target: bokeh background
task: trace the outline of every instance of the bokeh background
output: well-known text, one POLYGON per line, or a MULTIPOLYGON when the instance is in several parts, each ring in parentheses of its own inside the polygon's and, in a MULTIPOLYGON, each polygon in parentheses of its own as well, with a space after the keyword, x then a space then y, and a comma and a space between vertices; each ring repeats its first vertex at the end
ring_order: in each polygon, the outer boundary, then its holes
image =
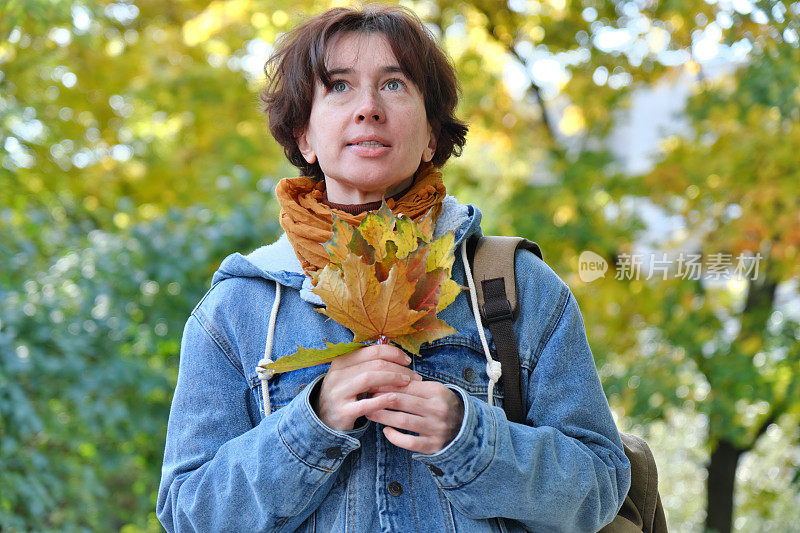
MULTIPOLYGON (((600 375, 620 429, 646 437, 658 461, 661 493, 672 531, 796 531, 800 522, 800 311, 798 305, 800 226, 800 2, 753 2, 749 0, 508 0, 401 2, 421 15, 452 57, 463 87, 459 114, 471 125, 466 150, 443 169, 449 192, 482 208, 487 233, 520 234, 541 244, 549 264, 571 287, 581 307, 600 375), (584 250, 598 254, 609 267, 604 276, 589 282, 580 275, 579 256, 584 250), (713 264, 743 256, 759 258, 757 274, 735 276, 713 264), (681 275, 680 253, 703 257, 701 275, 681 275), (625 260, 638 255, 644 258, 640 275, 626 275, 625 260), (652 258, 668 262, 670 269, 651 274, 652 258)), ((264 82, 263 65, 276 39, 305 16, 342 3, 305 0, 125 0, 3 0, 0 17, 0 531, 159 531, 154 511, 170 398, 175 381, 182 327, 222 258, 235 251, 247 252, 279 235, 273 189, 279 178, 297 175, 269 134, 256 97, 264 82)))

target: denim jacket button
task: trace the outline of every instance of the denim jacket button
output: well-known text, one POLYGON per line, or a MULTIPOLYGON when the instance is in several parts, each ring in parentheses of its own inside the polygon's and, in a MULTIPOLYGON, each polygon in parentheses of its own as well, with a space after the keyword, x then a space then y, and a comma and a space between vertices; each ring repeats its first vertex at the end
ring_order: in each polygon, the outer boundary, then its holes
POLYGON ((467 381, 471 383, 474 382, 476 378, 476 374, 474 370, 470 367, 465 367, 462 373, 463 378, 467 381))
POLYGON ((443 471, 435 465, 431 465, 430 464, 429 469, 432 474, 436 476, 441 476, 443 475, 443 471))
POLYGON ((397 497, 401 495, 403 493, 403 489, 401 484, 395 481, 394 481, 390 483, 389 483, 388 487, 389 493, 393 496, 397 497))
POLYGON ((326 449, 326 457, 329 459, 336 459, 340 457, 341 455, 341 451, 340 447, 336 446, 333 446, 326 449))

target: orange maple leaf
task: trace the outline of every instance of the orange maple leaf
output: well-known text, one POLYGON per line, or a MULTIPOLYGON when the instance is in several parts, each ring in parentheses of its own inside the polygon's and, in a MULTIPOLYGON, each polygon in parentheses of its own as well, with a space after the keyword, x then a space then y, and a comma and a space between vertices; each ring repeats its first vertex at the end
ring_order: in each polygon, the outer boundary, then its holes
POLYGON ((415 290, 415 286, 407 281, 405 264, 399 262, 392 266, 385 281, 378 281, 373 266, 367 264, 357 255, 351 254, 341 264, 337 271, 327 265, 319 276, 319 280, 313 291, 322 298, 327 308, 318 310, 353 331, 355 341, 363 341, 376 340, 382 336, 393 338, 413 332, 412 325, 425 315, 425 311, 418 311, 410 308, 408 302, 415 290))

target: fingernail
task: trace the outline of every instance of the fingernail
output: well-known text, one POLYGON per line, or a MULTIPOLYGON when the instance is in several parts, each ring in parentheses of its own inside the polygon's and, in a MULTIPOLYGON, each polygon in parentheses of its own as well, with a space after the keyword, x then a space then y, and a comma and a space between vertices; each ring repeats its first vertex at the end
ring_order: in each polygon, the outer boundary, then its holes
POLYGON ((414 375, 414 379, 419 381, 423 380, 422 376, 418 374, 415 373, 414 375))
POLYGON ((410 357, 406 355, 404 359, 405 360, 405 364, 409 364, 411 362, 411 358, 410 357))

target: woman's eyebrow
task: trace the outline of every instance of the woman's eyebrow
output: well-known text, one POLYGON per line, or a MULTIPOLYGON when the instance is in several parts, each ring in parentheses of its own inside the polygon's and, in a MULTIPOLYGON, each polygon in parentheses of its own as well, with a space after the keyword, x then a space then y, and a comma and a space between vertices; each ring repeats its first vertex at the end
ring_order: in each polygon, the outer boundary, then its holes
MULTIPOLYGON (((404 72, 400 67, 395 65, 385 66, 378 70, 379 74, 387 74, 398 73, 403 74, 404 72)), ((349 68, 336 68, 328 71, 328 76, 345 75, 350 75, 354 73, 353 69, 349 68)))

